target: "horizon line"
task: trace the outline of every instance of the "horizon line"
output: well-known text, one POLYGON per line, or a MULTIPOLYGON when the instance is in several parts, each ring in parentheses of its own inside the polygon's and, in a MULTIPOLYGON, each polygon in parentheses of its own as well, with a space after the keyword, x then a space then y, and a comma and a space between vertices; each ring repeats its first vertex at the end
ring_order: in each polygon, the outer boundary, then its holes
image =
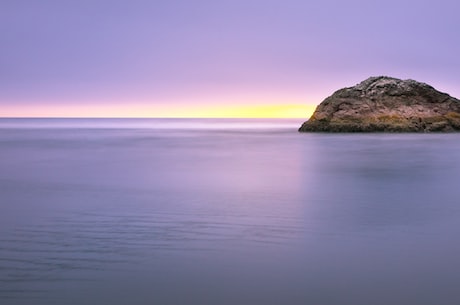
POLYGON ((238 119, 243 120, 247 119, 256 120, 268 120, 272 119, 285 120, 297 120, 306 119, 309 117, 247 117, 139 117, 131 116, 121 117, 115 116, 111 117, 107 116, 108 117, 94 116, 0 116, 0 119, 166 119, 164 120, 171 119, 201 119, 199 120, 208 119, 210 120, 215 119, 226 119, 231 120, 238 119))
POLYGON ((155 105, 144 104, 132 105, 127 104, 117 105, 105 105, 101 104, 85 105, 44 105, 40 106, 22 105, 14 107, 4 108, 0 110, 0 118, 178 118, 192 118, 201 119, 208 118, 253 119, 260 118, 273 119, 280 118, 304 119, 311 116, 315 109, 316 105, 308 104, 249 104, 231 105, 227 104, 221 105, 163 105, 159 104, 155 105))

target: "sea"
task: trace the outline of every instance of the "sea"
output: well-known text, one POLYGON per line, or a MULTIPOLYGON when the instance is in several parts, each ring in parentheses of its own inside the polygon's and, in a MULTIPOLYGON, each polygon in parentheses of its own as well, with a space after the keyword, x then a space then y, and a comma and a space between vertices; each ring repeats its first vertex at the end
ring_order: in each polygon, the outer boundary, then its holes
POLYGON ((0 119, 0 305, 123 305, 127 304, 196 305, 452 305, 460 305, 460 134, 333 134, 296 132, 303 120, 189 119, 0 119))

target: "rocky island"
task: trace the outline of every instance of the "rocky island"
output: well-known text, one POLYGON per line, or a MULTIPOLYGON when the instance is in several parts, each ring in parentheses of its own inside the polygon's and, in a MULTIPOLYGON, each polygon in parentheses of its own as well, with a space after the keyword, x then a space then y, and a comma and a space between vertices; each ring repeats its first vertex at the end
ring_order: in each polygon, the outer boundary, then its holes
POLYGON ((369 78, 353 87, 340 89, 324 100, 316 109, 310 119, 299 128, 299 132, 443 132, 460 131, 460 100, 441 92, 426 84, 412 80, 404 80, 383 76, 369 78))

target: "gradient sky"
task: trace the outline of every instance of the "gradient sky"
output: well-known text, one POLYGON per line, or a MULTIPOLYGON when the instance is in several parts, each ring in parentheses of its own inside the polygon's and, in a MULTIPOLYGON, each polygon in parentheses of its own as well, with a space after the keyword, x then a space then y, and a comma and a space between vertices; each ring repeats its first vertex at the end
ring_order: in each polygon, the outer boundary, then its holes
POLYGON ((80 0, 76 1, 54 0, 1 0, 0 8, 0 116, 226 116, 286 116, 307 117, 316 105, 337 89, 355 84, 370 76, 385 75, 422 81, 454 96, 460 97, 460 20, 458 13, 460 6, 457 1, 392 0, 388 1, 284 0, 170 0, 166 1, 144 0, 117 1, 113 0, 80 0))

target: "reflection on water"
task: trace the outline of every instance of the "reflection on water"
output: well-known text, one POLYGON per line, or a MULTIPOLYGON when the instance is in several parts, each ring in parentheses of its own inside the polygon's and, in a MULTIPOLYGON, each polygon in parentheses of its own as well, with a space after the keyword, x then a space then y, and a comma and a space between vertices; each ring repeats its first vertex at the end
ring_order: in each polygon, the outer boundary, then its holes
POLYGON ((459 304, 460 248, 457 241, 460 230, 460 188, 460 134, 377 134, 355 135, 300 134, 295 131, 300 122, 287 121, 181 120, 0 120, 0 304, 262 304, 459 304))

